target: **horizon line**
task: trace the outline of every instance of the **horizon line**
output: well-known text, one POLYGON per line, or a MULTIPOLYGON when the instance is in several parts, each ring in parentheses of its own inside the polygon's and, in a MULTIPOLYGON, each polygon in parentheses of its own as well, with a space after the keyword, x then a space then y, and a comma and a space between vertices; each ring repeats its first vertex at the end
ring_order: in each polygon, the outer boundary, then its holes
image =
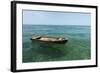
MULTIPOLYGON (((26 25, 58 25, 56 24, 23 24, 26 25)), ((89 25, 74 25, 77 26, 91 26, 89 25)), ((59 25, 57 26, 63 26, 61 25, 57 24, 59 25)), ((64 23, 64 25, 65 25, 65 24, 64 23)))

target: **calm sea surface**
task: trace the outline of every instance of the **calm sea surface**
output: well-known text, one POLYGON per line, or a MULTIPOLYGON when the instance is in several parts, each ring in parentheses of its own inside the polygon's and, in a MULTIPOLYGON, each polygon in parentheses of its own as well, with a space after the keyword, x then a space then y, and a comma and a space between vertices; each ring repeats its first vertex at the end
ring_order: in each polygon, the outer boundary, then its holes
POLYGON ((53 61, 62 61, 67 60, 65 61, 70 60, 70 61, 73 60, 82 60, 89 59, 91 58, 91 54, 90 50, 91 52, 90 45, 91 47, 90 42, 91 44, 90 37, 90 26, 81 26, 75 25, 77 26, 73 25, 27 25, 23 24, 23 54, 22 52, 23 58, 23 62, 36 62, 53 61), (33 36, 37 36, 38 35, 44 35, 49 36, 62 37, 67 38, 69 39, 67 43, 65 44, 51 44, 43 43, 32 41, 29 39, 33 36))

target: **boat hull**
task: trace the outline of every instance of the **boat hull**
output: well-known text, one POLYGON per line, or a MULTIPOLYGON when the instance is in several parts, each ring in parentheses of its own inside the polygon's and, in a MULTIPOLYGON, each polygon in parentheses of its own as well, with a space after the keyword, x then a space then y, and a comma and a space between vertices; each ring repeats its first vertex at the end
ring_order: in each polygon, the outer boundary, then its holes
POLYGON ((33 39, 30 40, 34 41, 38 41, 48 43, 53 43, 60 44, 64 44, 69 40, 57 41, 45 41, 33 39))
POLYGON ((32 37, 31 39, 32 41, 36 41, 48 43, 53 43, 60 44, 64 44, 69 41, 67 40, 69 39, 62 38, 50 37, 32 37))

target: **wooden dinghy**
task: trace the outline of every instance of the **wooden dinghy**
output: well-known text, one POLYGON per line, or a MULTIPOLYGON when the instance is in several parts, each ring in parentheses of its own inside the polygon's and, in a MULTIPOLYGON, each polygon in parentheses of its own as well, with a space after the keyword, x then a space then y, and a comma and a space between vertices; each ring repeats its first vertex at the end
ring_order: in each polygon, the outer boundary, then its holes
POLYGON ((34 36, 30 39, 34 41, 34 40, 37 41, 35 40, 40 41, 49 43, 53 43, 64 44, 69 40, 64 38, 58 37, 52 37, 42 36, 38 36, 34 37, 34 36))

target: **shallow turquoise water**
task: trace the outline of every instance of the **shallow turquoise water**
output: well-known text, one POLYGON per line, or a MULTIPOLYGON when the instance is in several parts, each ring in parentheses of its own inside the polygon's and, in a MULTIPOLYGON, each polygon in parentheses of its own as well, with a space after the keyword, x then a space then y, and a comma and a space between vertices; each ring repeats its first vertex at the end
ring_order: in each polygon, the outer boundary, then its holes
POLYGON ((56 25, 27 25, 23 24, 23 54, 22 52, 23 58, 23 62, 36 62, 51 61, 55 61, 72 60, 79 60, 90 59, 91 57, 90 49, 91 51, 90 46, 90 26, 86 26, 64 25, 58 25, 60 26, 56 25), (65 44, 57 44, 47 43, 32 41, 29 39, 33 36, 37 36, 38 35, 44 35, 49 36, 62 37, 67 38, 69 39, 67 43, 65 44))

